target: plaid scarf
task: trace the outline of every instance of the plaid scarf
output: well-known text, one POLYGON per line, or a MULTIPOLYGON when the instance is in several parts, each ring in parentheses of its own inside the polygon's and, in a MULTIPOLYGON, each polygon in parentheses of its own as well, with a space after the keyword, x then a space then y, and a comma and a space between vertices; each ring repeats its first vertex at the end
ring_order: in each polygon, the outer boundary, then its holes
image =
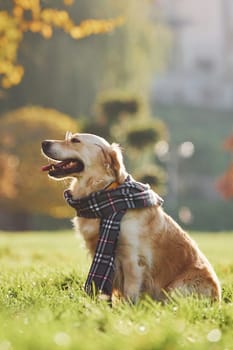
POLYGON ((100 228, 99 237, 95 253, 88 275, 85 285, 85 290, 90 296, 97 291, 111 297, 115 266, 114 262, 115 258, 115 252, 119 235, 121 219, 128 209, 135 209, 161 205, 163 201, 156 193, 151 190, 150 186, 134 181, 129 174, 123 184, 119 185, 116 189, 99 191, 78 199, 73 199, 70 191, 66 189, 64 196, 69 205, 73 207, 77 212, 77 216, 88 218, 100 218, 100 228))

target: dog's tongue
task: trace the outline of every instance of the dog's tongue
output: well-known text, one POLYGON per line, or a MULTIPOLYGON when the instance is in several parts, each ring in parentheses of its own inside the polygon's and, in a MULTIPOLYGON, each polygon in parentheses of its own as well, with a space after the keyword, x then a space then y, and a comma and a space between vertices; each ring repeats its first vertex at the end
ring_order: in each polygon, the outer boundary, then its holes
POLYGON ((41 170, 44 171, 49 171, 55 168, 56 169, 60 168, 64 166, 69 163, 70 163, 70 160, 65 160, 54 164, 50 164, 48 165, 42 166, 41 170))
POLYGON ((43 171, 49 171, 52 167, 51 163, 50 165, 42 166, 41 169, 43 171))

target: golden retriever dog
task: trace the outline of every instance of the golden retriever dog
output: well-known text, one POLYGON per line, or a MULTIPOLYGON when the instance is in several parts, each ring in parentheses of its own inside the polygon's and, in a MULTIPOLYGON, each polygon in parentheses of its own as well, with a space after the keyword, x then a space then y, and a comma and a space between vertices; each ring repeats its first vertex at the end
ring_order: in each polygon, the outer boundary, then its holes
MULTIPOLYGON (((179 294, 186 295, 195 294, 199 296, 203 296, 217 301, 221 301, 221 290, 219 281, 210 263, 187 233, 159 206, 153 206, 148 208, 127 210, 121 221, 120 230, 115 259, 114 290, 125 298, 136 302, 141 295, 146 294, 156 300, 164 300, 176 289, 179 294)), ((100 190, 113 188, 123 183, 128 175, 123 162, 122 152, 117 144, 110 145, 106 140, 95 135, 78 133, 74 134, 67 133, 65 140, 46 140, 42 142, 42 152, 51 162, 41 170, 47 171, 50 177, 57 179, 71 178, 70 190, 74 199, 83 197, 100 190)), ((73 221, 76 231, 81 234, 92 257, 94 256, 98 238, 100 219, 94 219, 75 217, 73 221)))

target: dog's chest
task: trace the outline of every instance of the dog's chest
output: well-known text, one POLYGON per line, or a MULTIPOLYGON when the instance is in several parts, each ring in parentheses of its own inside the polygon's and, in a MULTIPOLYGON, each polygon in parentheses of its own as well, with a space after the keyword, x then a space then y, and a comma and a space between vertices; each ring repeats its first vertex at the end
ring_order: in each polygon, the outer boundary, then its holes
MULTIPOLYGON (((118 245, 122 246, 127 244, 135 247, 139 245, 139 238, 143 224, 143 219, 139 216, 135 215, 135 211, 128 210, 121 220, 120 229, 120 233, 119 238, 118 245)), ((80 233, 83 237, 87 245, 88 249, 90 249, 92 254, 94 254, 92 250, 94 242, 98 243, 97 242, 99 236, 100 224, 100 219, 90 219, 75 217, 73 221, 75 228, 76 232, 80 233)))

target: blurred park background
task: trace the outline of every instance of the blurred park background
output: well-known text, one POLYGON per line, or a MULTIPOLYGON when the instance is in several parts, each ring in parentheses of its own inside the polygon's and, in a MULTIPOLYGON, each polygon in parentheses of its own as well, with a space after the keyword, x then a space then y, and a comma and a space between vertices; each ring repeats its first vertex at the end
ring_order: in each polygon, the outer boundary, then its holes
POLYGON ((39 170, 46 161, 41 155, 40 144, 43 139, 63 138, 66 131, 95 133, 122 145, 128 170, 139 180, 149 183, 165 200, 164 209, 187 229, 211 231, 233 230, 233 224, 233 5, 232 0, 73 0, 0 0, 0 230, 41 230, 70 228, 69 220, 75 213, 65 205, 62 193, 68 185, 67 181, 57 182, 50 180, 39 170))

